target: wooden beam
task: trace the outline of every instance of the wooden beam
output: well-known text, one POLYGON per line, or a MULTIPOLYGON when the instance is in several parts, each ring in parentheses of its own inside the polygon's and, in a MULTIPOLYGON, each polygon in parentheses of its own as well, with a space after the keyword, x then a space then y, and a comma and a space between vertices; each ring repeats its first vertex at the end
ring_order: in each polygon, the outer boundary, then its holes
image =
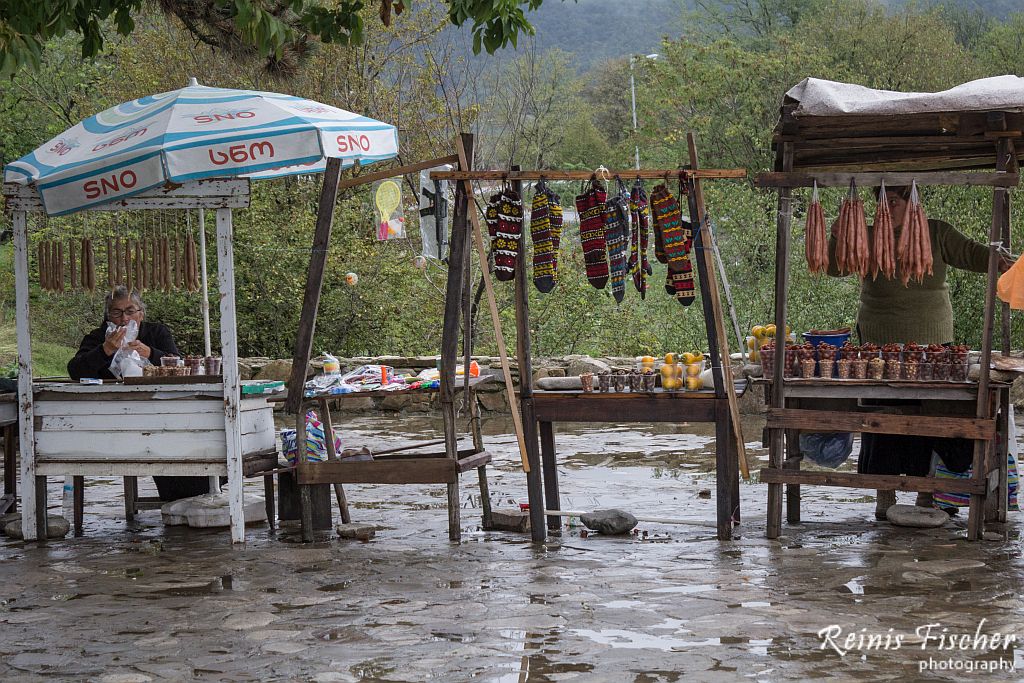
POLYGON ((767 428, 796 429, 819 432, 860 432, 987 440, 993 439, 995 434, 995 423, 993 419, 961 417, 938 417, 915 415, 901 415, 877 413, 840 412, 783 408, 772 408, 767 411, 767 428))
POLYGON ((362 175, 341 180, 338 186, 339 190, 349 189, 380 180, 391 178, 396 176, 410 174, 427 169, 448 164, 455 165, 459 163, 459 155, 449 155, 447 156, 406 165, 385 169, 362 175))
POLYGON ((407 459, 358 462, 326 462, 301 464, 296 467, 296 473, 300 486, 322 484, 345 483, 394 484, 449 484, 458 482, 458 465, 456 460, 445 457, 415 460, 407 459))
MULTIPOLYGON (((293 358, 291 374, 288 384, 289 390, 285 408, 287 413, 299 413, 308 362, 311 354, 317 314, 324 277, 341 169, 341 158, 328 158, 323 180, 307 278, 293 358)), ((304 449, 300 448, 299 453, 304 455, 304 449)))
MULTIPOLYGON (((544 170, 522 171, 500 170, 475 170, 470 172, 462 171, 447 171, 430 173, 433 180, 510 180, 533 181, 544 179, 549 181, 570 180, 588 180, 595 175, 595 171, 574 171, 544 170)), ((708 169, 696 170, 674 169, 655 170, 645 169, 640 170, 629 169, 627 170, 607 170, 607 176, 611 178, 618 176, 631 179, 637 178, 650 179, 679 178, 687 176, 698 178, 733 179, 747 179, 746 169, 708 169)))
MULTIPOLYGON (((738 402, 730 360, 731 356, 718 284, 715 272, 714 249, 710 232, 710 222, 707 217, 702 187, 699 179, 691 175, 694 192, 694 205, 697 210, 696 218, 699 226, 707 226, 706 234, 702 230, 703 247, 701 255, 705 265, 708 289, 706 294, 710 301, 714 322, 713 327, 720 357, 725 396, 728 400, 729 410, 739 467, 744 479, 749 479, 750 474, 747 462, 738 402)), ((687 136, 690 165, 693 170, 699 170, 699 164, 694 135, 689 132, 687 136)))
POLYGON ((914 173, 910 172, 893 172, 877 173, 801 172, 771 172, 758 174, 754 180, 755 187, 768 188, 777 188, 810 187, 816 182, 819 187, 847 187, 852 180, 860 187, 871 187, 880 185, 883 180, 887 186, 908 186, 915 181, 920 185, 981 186, 1006 187, 1016 187, 1019 183, 1020 174, 999 172, 978 172, 944 171, 914 173))
MULTIPOLYGON (((18 360, 18 413, 22 507, 22 527, 24 540, 36 540, 38 523, 36 517, 37 505, 35 441, 34 401, 32 381, 32 358, 30 328, 29 242, 26 212, 18 209, 13 216, 13 225, 15 292, 15 313, 18 360)), ((45 488, 42 492, 45 498, 45 488)))
POLYGON ((920 477, 900 475, 876 475, 842 472, 800 471, 786 469, 764 468, 759 473, 760 482, 770 484, 800 484, 884 490, 975 493, 979 485, 972 480, 956 479, 943 479, 932 477, 920 477))
MULTIPOLYGON (((213 179, 191 181, 181 184, 169 182, 136 195, 104 204, 90 207, 82 211, 117 211, 155 209, 226 208, 248 208, 250 195, 250 180, 243 178, 213 179)), ((8 211, 44 211, 44 206, 35 186, 15 183, 3 183, 3 193, 8 211)))
MULTIPOLYGON (((788 186, 782 186, 778 192, 777 226, 775 264, 775 322, 777 329, 785 331, 787 318, 789 264, 792 212, 792 189, 788 186)), ((775 539, 781 534, 782 485, 769 484, 767 495, 767 509, 766 538, 775 539)), ((769 466, 780 470, 783 466, 785 430, 772 428, 769 432, 769 466)), ((782 168, 782 175, 791 175, 794 155, 792 142, 785 142, 777 151, 776 168, 782 168)), ((777 409, 785 407, 785 382, 779 381, 771 385, 770 405, 777 409)), ((783 378, 784 352, 774 358, 773 377, 783 378)))
MULTIPOLYGON (((504 379, 507 399, 510 405, 513 424, 520 452, 524 472, 529 473, 530 469, 521 414, 515 408, 517 403, 509 365, 506 346, 492 282, 487 266, 488 261, 486 250, 484 246, 478 213, 474 206, 470 206, 469 214, 473 239, 481 266, 481 276, 484 283, 487 301, 504 379)), ((469 162, 459 142, 460 167, 465 167, 469 162)), ((471 181, 463 179, 463 186, 468 196, 473 197, 471 181)))

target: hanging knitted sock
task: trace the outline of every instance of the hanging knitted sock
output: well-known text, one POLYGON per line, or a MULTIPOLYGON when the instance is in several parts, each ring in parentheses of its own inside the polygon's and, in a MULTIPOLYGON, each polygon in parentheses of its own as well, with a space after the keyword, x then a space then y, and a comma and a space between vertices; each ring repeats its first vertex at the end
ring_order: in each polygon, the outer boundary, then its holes
POLYGON ((530 228, 533 245, 533 280, 536 287, 541 293, 549 293, 555 285, 554 262, 550 225, 550 209, 548 196, 542 189, 535 192, 532 200, 530 220, 530 228))
POLYGON ((501 281, 510 281, 514 279, 517 259, 520 246, 523 216, 521 199, 518 194, 510 189, 506 189, 501 193, 498 205, 498 221, 494 243, 495 265, 495 277, 501 281))
MULTIPOLYGON (((668 264, 668 259, 665 250, 663 233, 659 223, 655 218, 654 222, 655 250, 655 257, 657 261, 664 264, 668 264)), ((668 193, 667 187, 663 184, 655 186, 651 196, 651 203, 654 203, 656 196, 662 196, 668 193)), ((654 209, 652 205, 652 216, 654 209)))
POLYGON ((548 196, 550 229, 552 249, 552 275, 556 283, 558 276, 558 266, 560 245, 563 223, 563 210, 560 201, 560 197, 548 188, 547 192, 548 196))
POLYGON ((622 195, 615 195, 605 203, 605 215, 604 213, 606 242, 608 252, 612 294, 616 302, 620 302, 624 299, 627 270, 626 255, 628 246, 627 237, 628 204, 622 195))
POLYGON ((678 201, 664 185, 659 185, 652 193, 651 199, 656 229, 660 229, 669 271, 665 289, 686 307, 695 300, 695 293, 691 261, 689 255, 692 244, 692 231, 689 223, 685 223, 682 219, 678 201))
POLYGON ((647 210, 647 196, 642 184, 639 180, 634 185, 630 194, 630 205, 632 230, 630 271, 633 276, 634 285, 644 299, 648 288, 647 277, 653 272, 648 259, 649 233, 649 226, 647 210))
POLYGON ((606 247, 604 219, 603 215, 607 193, 602 184, 594 178, 591 182, 591 187, 581 195, 576 197, 576 204, 580 219, 580 232, 586 267, 587 278, 591 285, 598 289, 603 289, 608 281, 609 271, 606 247))
POLYGON ((501 194, 495 194, 490 197, 485 209, 485 222, 487 226, 489 235, 493 243, 494 238, 496 237, 498 221, 498 204, 501 194))

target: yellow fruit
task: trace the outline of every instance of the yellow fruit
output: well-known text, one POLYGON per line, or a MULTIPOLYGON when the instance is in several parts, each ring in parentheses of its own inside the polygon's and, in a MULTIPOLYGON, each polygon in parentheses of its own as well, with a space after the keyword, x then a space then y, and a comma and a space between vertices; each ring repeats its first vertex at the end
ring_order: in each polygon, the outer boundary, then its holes
POLYGON ((652 366, 655 362, 655 358, 651 356, 642 356, 640 360, 642 365, 647 366, 652 366))
POLYGON ((791 333, 792 331, 790 325, 788 324, 785 325, 786 334, 787 338, 791 333))
POLYGON ((682 354, 682 359, 684 364, 689 364, 694 362, 694 354, 690 352, 686 352, 682 354))
POLYGON ((670 378, 675 376, 675 364, 664 364, 660 369, 663 378, 670 378))
POLYGON ((667 364, 673 364, 677 362, 677 354, 673 353, 667 353, 664 358, 664 362, 667 364))
POLYGON ((698 351, 697 351, 692 354, 694 359, 693 362, 699 362, 704 360, 704 356, 702 352, 698 351))
POLYGON ((756 345, 757 339, 758 338, 753 337, 749 337, 746 342, 748 350, 754 350, 756 345))
POLYGON ((761 325, 755 325, 751 330, 751 334, 756 338, 764 337, 765 333, 765 327, 761 325))
POLYGON ((774 337, 776 332, 776 327, 774 324, 770 324, 765 327, 765 334, 769 337, 774 337))
POLYGON ((675 376, 677 379, 681 379, 684 373, 684 369, 685 365, 677 364, 674 366, 675 372, 675 376))
POLYGON ((699 390, 703 388, 703 381, 700 376, 695 376, 691 377, 686 377, 686 389, 691 391, 695 391, 699 390))
POLYGON ((667 377, 662 379, 662 388, 667 391, 673 390, 679 387, 679 380, 669 377, 667 377))
POLYGON ((686 373, 688 377, 699 376, 703 370, 702 363, 695 363, 686 366, 686 373))

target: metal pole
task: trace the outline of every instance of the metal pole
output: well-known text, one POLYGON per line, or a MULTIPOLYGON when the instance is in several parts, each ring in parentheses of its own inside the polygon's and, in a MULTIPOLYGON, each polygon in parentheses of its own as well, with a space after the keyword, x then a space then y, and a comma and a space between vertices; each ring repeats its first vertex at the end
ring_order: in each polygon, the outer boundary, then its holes
POLYGON ((632 121, 635 146, 635 169, 640 171, 639 145, 638 147, 637 128, 636 95, 634 73, 635 56, 631 56, 629 61, 630 73, 632 121))
POLYGON ((204 341, 204 356, 212 356, 210 325, 207 268, 206 244, 205 221, 205 209, 199 208, 199 217, 200 255, 202 292, 201 307, 203 319, 204 341))
POLYGON ((707 224, 709 235, 719 274, 720 274, 729 310, 731 320, 733 324, 741 356, 745 359, 747 355, 746 341, 745 337, 742 333, 735 308, 730 286, 721 255, 717 242, 717 239, 710 220, 707 224))

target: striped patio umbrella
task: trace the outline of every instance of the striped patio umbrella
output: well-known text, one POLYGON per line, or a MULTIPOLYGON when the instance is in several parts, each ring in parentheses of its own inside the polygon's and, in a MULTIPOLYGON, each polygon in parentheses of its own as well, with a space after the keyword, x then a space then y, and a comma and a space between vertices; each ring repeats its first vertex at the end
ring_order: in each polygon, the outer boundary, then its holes
POLYGON ((166 183, 217 177, 246 177, 261 178, 321 172, 328 158, 341 158, 344 166, 394 158, 398 153, 397 131, 394 126, 315 101, 277 93, 204 87, 193 80, 188 87, 119 104, 76 125, 5 168, 5 181, 36 185, 48 215, 62 215, 140 193, 166 183))

